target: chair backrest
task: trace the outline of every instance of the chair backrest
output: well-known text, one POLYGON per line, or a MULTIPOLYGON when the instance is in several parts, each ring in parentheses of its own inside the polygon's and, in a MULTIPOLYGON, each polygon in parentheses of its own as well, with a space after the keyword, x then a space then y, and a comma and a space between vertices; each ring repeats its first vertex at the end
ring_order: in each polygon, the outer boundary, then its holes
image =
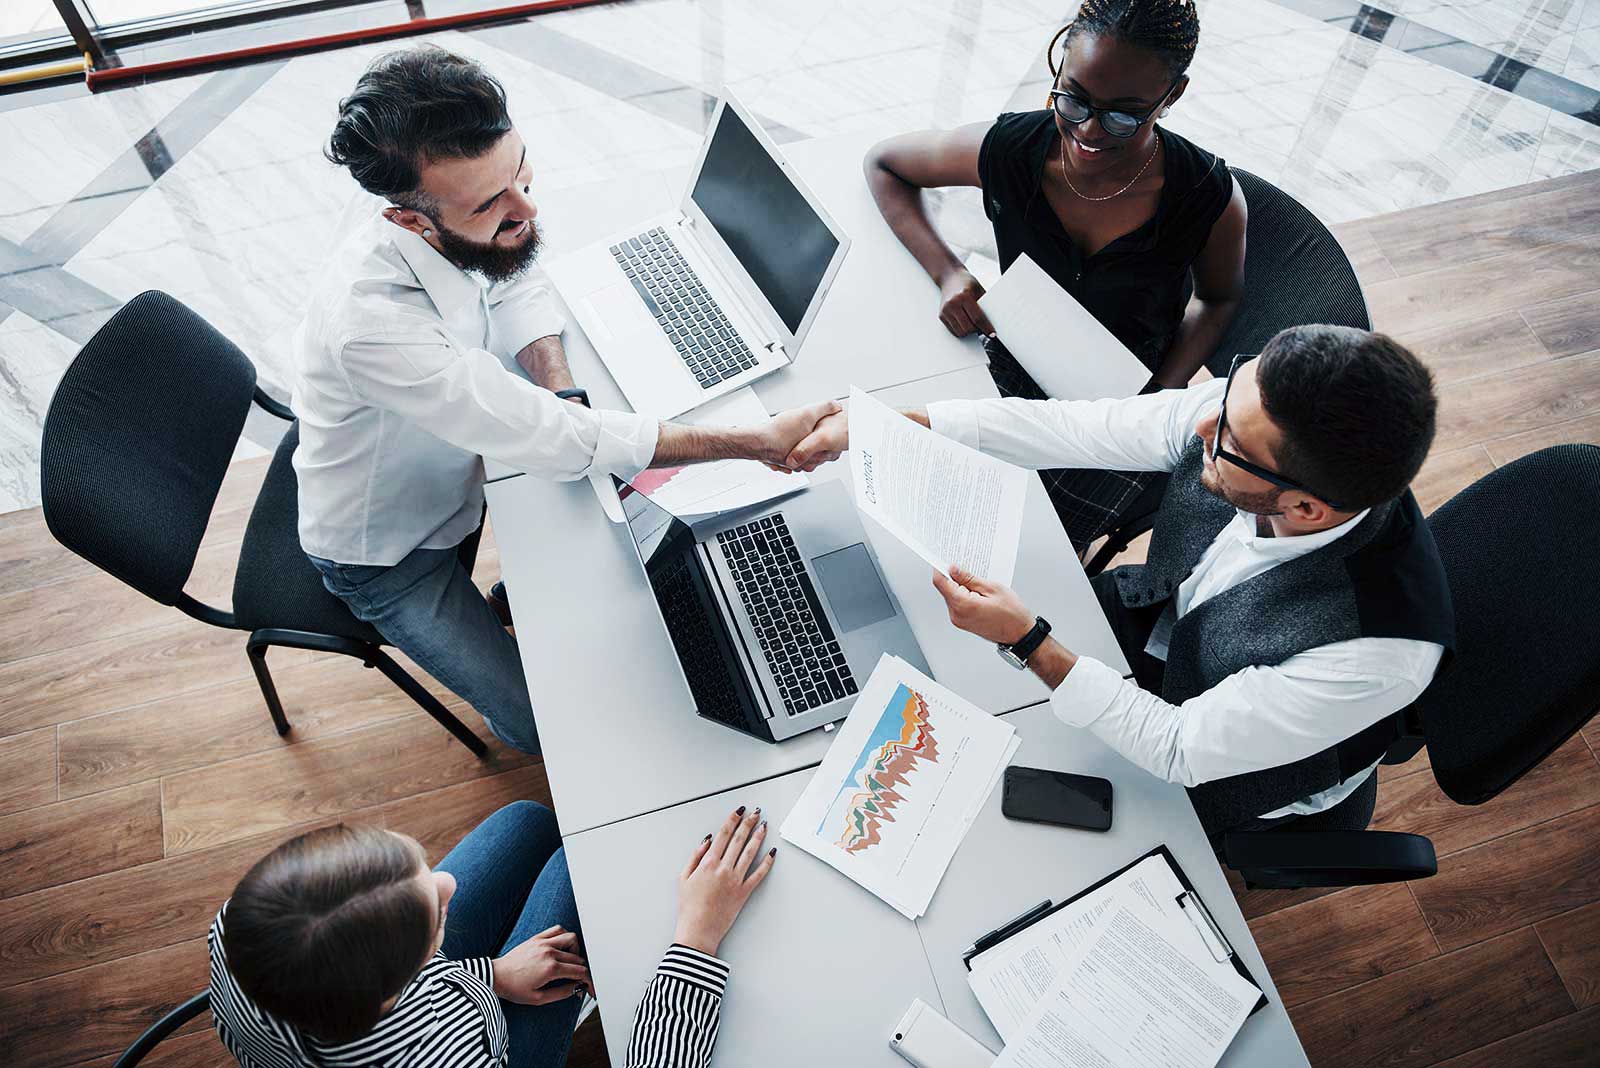
POLYGON ((1457 644, 1455 661, 1412 706, 1421 718, 1432 770, 1442 790, 1456 802, 1475 805, 1494 797, 1564 742, 1600 708, 1600 615, 1594 602, 1600 574, 1600 446, 1572 444, 1546 448, 1496 469, 1441 506, 1429 519, 1449 580, 1456 618, 1457 644))
POLYGON ((1248 208, 1244 291, 1237 315, 1206 365, 1214 375, 1225 375, 1234 354, 1257 354, 1276 333, 1290 326, 1319 323, 1371 329, 1371 322, 1359 281, 1342 247, 1316 216, 1287 193, 1245 170, 1230 168, 1246 197, 1248 208))
POLYGON ((90 339, 70 365, 52 399, 43 428, 41 471, 43 513, 52 535, 63 545, 160 603, 174 605, 188 577, 251 402, 256 373, 249 359, 206 321, 167 294, 150 290, 129 301, 90 339))
POLYGON ((209 991, 202 991, 171 1010, 135 1040, 114 1063, 113 1068, 129 1068, 140 1063, 159 1043, 184 1024, 208 1010, 210 1006, 209 991))

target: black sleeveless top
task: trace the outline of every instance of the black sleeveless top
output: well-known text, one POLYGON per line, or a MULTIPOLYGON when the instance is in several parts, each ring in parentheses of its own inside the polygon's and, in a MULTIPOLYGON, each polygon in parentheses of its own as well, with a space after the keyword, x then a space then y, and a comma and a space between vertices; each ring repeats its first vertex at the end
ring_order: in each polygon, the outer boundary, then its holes
POLYGON ((1008 268, 1020 253, 1026 253, 1153 371, 1173 341, 1193 288, 1191 266, 1232 197, 1233 179, 1224 161, 1170 131, 1161 129, 1164 181, 1156 212, 1146 223, 1087 258, 1066 232, 1041 191, 1043 168, 1055 165, 1053 111, 1001 114, 982 142, 978 165, 986 215, 992 222, 1002 269, 1008 268))

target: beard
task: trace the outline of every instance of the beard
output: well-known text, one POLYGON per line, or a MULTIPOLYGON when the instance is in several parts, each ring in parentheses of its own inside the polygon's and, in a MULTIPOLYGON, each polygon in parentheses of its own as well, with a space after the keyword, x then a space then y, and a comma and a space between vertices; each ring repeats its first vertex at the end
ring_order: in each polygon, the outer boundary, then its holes
POLYGON ((442 253, 461 270, 478 272, 492 283, 505 282, 521 274, 536 258, 540 248, 542 236, 535 222, 531 218, 528 222, 528 236, 521 244, 508 246, 498 244, 493 241, 482 243, 470 239, 441 225, 437 226, 436 237, 442 253))
POLYGON ((1278 506, 1278 499, 1283 491, 1275 489, 1267 492, 1249 493, 1231 491, 1220 483, 1214 466, 1203 466, 1200 475, 1200 481, 1203 488, 1214 496, 1244 512, 1259 516, 1279 515, 1283 511, 1278 506))

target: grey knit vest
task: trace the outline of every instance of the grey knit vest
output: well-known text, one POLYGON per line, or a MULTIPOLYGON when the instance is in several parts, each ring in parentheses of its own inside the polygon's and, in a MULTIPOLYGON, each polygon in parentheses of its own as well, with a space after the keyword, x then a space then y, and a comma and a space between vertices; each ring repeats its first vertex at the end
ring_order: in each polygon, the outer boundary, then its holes
MULTIPOLYGON (((1161 696, 1175 705, 1202 693, 1244 667, 1276 665, 1299 653, 1328 644, 1363 637, 1399 637, 1438 642, 1448 651, 1455 641, 1448 586, 1430 532, 1409 492, 1374 509, 1339 539, 1227 589, 1189 611, 1172 627, 1161 696)), ((1205 447, 1197 436, 1189 442, 1172 474, 1154 527, 1146 564, 1118 567, 1113 573, 1122 603, 1133 608, 1159 605, 1175 593, 1225 526, 1237 516, 1236 508, 1207 491, 1199 481, 1205 447)), ((1388 719, 1343 744, 1294 764, 1221 781, 1237 787, 1242 780, 1255 779, 1261 788, 1260 814, 1333 785, 1375 761, 1395 735, 1393 724, 1388 719)), ((1198 801, 1212 783, 1190 792, 1198 801)))

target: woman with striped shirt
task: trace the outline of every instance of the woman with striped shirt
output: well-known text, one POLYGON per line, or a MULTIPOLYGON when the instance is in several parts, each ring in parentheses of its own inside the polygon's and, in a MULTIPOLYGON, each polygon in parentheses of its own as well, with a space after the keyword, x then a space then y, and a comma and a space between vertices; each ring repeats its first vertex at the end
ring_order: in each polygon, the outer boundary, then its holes
MULTIPOLYGON (((591 988, 564 856, 553 812, 526 800, 500 809, 476 828, 430 872, 416 840, 383 829, 337 825, 293 838, 249 869, 209 931, 212 1010, 219 1037, 244 1068, 550 1068, 564 1064, 584 992, 591 988)), ((760 854, 767 826, 742 808, 699 844, 681 876, 677 935, 641 1001, 627 1060, 635 1068, 700 1068, 709 1060, 728 968, 714 953, 744 903, 772 866, 775 850, 760 854)))

